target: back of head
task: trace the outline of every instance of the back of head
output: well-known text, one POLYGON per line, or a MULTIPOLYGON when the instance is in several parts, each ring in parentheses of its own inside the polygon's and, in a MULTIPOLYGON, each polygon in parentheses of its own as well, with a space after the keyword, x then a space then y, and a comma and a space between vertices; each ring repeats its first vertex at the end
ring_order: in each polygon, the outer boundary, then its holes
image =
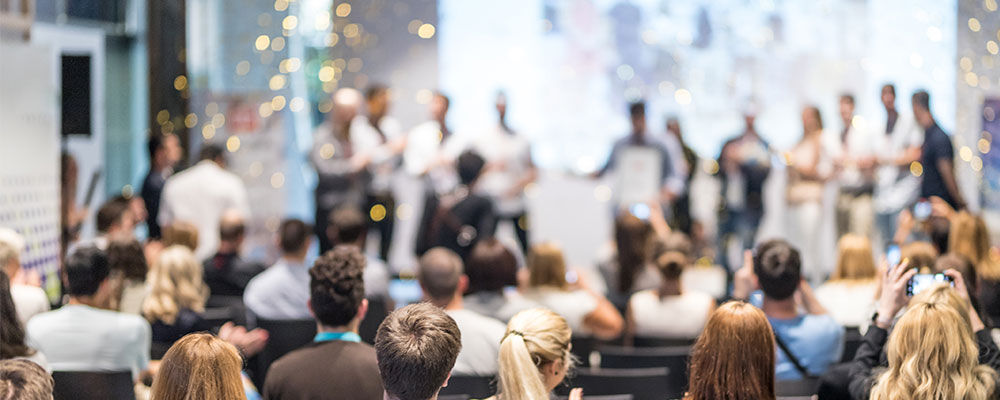
POLYGON ((116 224, 120 223, 124 217, 125 213, 129 212, 129 200, 122 196, 117 196, 103 203, 96 214, 96 230, 101 233, 106 233, 116 224))
POLYGON ((635 118, 645 116, 645 103, 641 101, 637 101, 629 104, 628 108, 630 117, 635 118))
POLYGON ((940 256, 935 262, 932 270, 936 273, 942 273, 949 269, 953 269, 959 272, 962 276, 969 293, 969 298, 974 299, 977 292, 978 282, 975 265, 966 257, 961 254, 949 252, 940 256))
POLYGON ((913 93, 911 100, 914 107, 919 107, 925 110, 929 110, 929 103, 930 99, 929 94, 927 91, 921 89, 913 93))
POLYGON ((339 327, 348 325, 356 316, 359 308, 365 296, 364 288, 363 273, 365 266, 365 258, 357 247, 346 245, 340 245, 322 255, 309 271, 310 279, 310 304, 315 317, 322 325, 330 327, 339 327))
POLYGON ((965 211, 961 211, 951 219, 951 229, 949 239, 949 252, 960 254, 968 259, 975 265, 978 275, 982 278, 992 280, 1000 280, 1000 262, 990 257, 990 243, 989 232, 984 220, 980 217, 965 211))
MULTIPOLYGON (((933 295, 914 297, 903 316, 896 323, 887 343, 888 368, 877 380, 871 392, 871 399, 880 400, 907 398, 934 399, 968 399, 983 400, 993 397, 997 373, 987 366, 978 364, 978 348, 967 316, 946 301, 929 301, 933 295)), ((941 285, 939 290, 953 291, 945 285, 941 285)))
POLYGON ((43 368, 34 362, 24 359, 8 359, 0 361, 0 400, 52 400, 54 381, 50 374, 43 368))
POLYGON ((23 236, 12 229, 4 227, 0 227, 0 244, 3 250, 0 250, 0 269, 4 268, 11 262, 19 262, 22 252, 26 246, 26 242, 23 236))
POLYGON ((487 238, 477 242, 469 256, 465 268, 465 272, 469 280, 469 287, 467 293, 471 294, 482 291, 491 292, 501 292, 505 286, 511 286, 516 284, 516 277, 518 266, 517 260, 514 254, 496 238, 487 238))
POLYGON ((949 252, 949 240, 951 228, 949 219, 944 217, 936 216, 931 216, 927 221, 927 227, 929 239, 935 248, 939 253, 949 252))
POLYGON ((311 226, 298 219, 287 219, 280 224, 279 229, 279 246, 283 254, 296 254, 304 250, 309 244, 309 239, 312 232, 311 226))
POLYGON ((337 209, 330 213, 329 222, 328 238, 336 245, 345 244, 358 244, 367 232, 367 222, 364 215, 356 207, 343 207, 337 209))
POLYGON ((185 308, 197 312, 204 311, 205 303, 208 295, 207 288, 203 281, 203 268, 191 250, 184 246, 174 245, 163 250, 154 263, 148 276, 149 294, 143 302, 142 309, 143 315, 151 321, 162 321, 168 324, 174 323, 179 312, 185 308))
POLYGON ((652 226, 647 222, 627 212, 619 214, 615 221, 615 229, 616 255, 618 266, 618 291, 628 293, 632 288, 636 276, 646 264, 652 230, 652 226))
POLYGON ((436 303, 450 301, 457 293, 463 270, 463 266, 461 258, 451 250, 441 247, 429 249, 419 260, 418 280, 425 294, 436 303))
POLYGON ((876 276, 876 272, 870 239, 864 236, 849 233, 840 238, 838 245, 838 255, 835 269, 830 279, 833 280, 849 280, 853 281, 874 279, 876 276))
POLYGON ((570 348, 572 332, 564 318, 547 309, 536 308, 519 312, 509 321, 505 335, 501 341, 499 353, 499 391, 504 400, 528 400, 548 398, 549 391, 542 376, 541 368, 547 364, 560 361, 571 367, 572 359, 570 348))
POLYGON ((477 153, 470 151, 466 151, 461 154, 457 160, 456 166, 460 181, 460 183, 467 186, 473 184, 479 177, 485 164, 485 160, 477 153))
POLYGON ((202 161, 208 160, 209 161, 220 161, 225 162, 225 150, 220 144, 212 143, 204 143, 201 148, 199 155, 199 160, 202 161))
POLYGON ((902 258, 909 260, 909 267, 919 269, 917 270, 926 271, 932 268, 938 255, 937 251, 931 243, 920 241, 915 241, 902 246, 900 253, 902 258))
POLYGON ((151 165, 156 157, 157 152, 165 146, 166 135, 159 133, 155 133, 150 134, 147 141, 147 149, 149 158, 151 165))
POLYGON ((139 281, 145 281, 148 270, 148 267, 143 247, 136 239, 132 238, 126 239, 115 239, 110 241, 106 252, 107 254, 109 265, 112 271, 118 271, 127 279, 139 281))
POLYGON ((26 336, 24 328, 19 320, 16 307, 11 294, 10 279, 4 271, 0 270, 0 359, 7 359, 11 358, 29 356, 36 352, 26 345, 26 336))
POLYGON ((653 263, 665 281, 675 281, 680 280, 684 270, 691 261, 682 253, 675 251, 669 251, 659 254, 653 261, 653 263))
POLYGON ((182 245, 193 251, 198 247, 199 234, 196 226, 190 222, 184 221, 174 221, 173 223, 163 228, 162 239, 164 246, 182 245))
POLYGON ((764 313, 758 308, 745 302, 728 302, 716 309, 710 316, 705 328, 693 348, 690 364, 689 400, 707 400, 716 399, 739 400, 774 399, 775 365, 774 336, 770 325, 764 313))
POLYGON ((78 249, 69 255, 64 263, 63 269, 67 285, 66 292, 71 296, 93 296, 110 274, 110 268, 108 258, 104 252, 94 246, 85 246, 78 249))
POLYGON ((754 265, 753 269, 758 279, 761 289, 766 297, 776 300, 782 300, 790 298, 798 287, 801 277, 801 260, 799 251, 783 240, 770 240, 759 245, 754 254, 753 259, 754 265))
POLYGON ((401 400, 427 400, 435 397, 447 379, 456 361, 461 348, 461 333, 455 321, 438 307, 425 303, 409 305, 393 312, 382 322, 378 329, 375 340, 375 347, 379 369, 388 399, 401 400))
POLYGON ((240 240, 244 237, 246 231, 246 227, 244 219, 240 212, 235 210, 226 210, 220 219, 219 230, 220 241, 225 242, 236 242, 240 240))
POLYGON ((233 345, 210 334, 194 333, 183 337, 170 347, 162 360, 152 388, 151 399, 164 400, 214 399, 225 400, 241 400, 246 398, 240 373, 243 363, 241 356, 233 345))
POLYGON ((538 287, 545 286, 565 289, 569 286, 566 280, 566 267, 562 251, 559 247, 550 242, 534 245, 529 252, 527 259, 527 266, 529 270, 529 287, 538 287))

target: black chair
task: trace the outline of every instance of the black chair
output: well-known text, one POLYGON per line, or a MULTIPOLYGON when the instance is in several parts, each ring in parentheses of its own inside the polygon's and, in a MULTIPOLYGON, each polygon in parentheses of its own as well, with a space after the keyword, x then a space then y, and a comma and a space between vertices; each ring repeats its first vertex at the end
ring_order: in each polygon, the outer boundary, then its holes
POLYGON ((235 323, 239 315, 239 311, 231 307, 207 307, 201 315, 203 320, 204 327, 214 332, 217 332, 219 328, 227 322, 233 321, 235 323))
POLYGON ((776 396, 783 397, 809 397, 818 393, 819 380, 815 378, 804 378, 806 379, 794 380, 788 380, 776 381, 775 388, 776 396))
POLYGON ((436 398, 439 400, 468 400, 471 398, 467 395, 461 394, 454 394, 450 395, 440 395, 436 398))
POLYGON ((848 362, 853 360, 855 355, 863 340, 863 336, 857 327, 849 327, 845 329, 844 341, 845 340, 844 350, 842 354, 841 362, 848 362))
POLYGON ((580 336, 573 336, 571 339, 571 352, 577 359, 577 366, 582 367, 590 367, 590 358, 591 354, 596 348, 598 343, 598 339, 592 337, 580 336))
POLYGON ((359 334, 364 342, 373 345, 377 330, 382 321, 386 318, 391 310, 389 308, 389 302, 381 296, 368 297, 368 311, 364 318, 361 322, 359 328, 359 334))
POLYGON ((575 371, 575 375, 568 378, 564 384, 556 388, 556 394, 564 396, 568 395, 571 388, 580 387, 585 394, 597 396, 631 394, 635 400, 647 400, 670 398, 675 389, 671 388, 668 379, 669 372, 667 368, 615 369, 589 368, 582 368, 575 371))
MULTIPOLYGON (((634 396, 630 394, 613 395, 597 396, 588 396, 585 392, 583 398, 585 400, 633 400, 634 396)), ((555 396, 553 400, 568 400, 568 396, 555 396)))
POLYGON ((666 347, 689 346, 693 346, 697 339, 674 339, 651 337, 646 337, 638 336, 633 339, 633 347, 666 347))
POLYGON ((275 361, 284 355, 311 342, 317 333, 315 321, 311 319, 305 320, 275 320, 257 319, 257 326, 269 332, 268 342, 264 348, 256 357, 256 364, 254 369, 253 380, 257 387, 262 387, 269 366, 275 361))
POLYGON ((443 387, 439 393, 443 395, 464 395, 469 397, 467 398, 482 399, 493 396, 497 391, 497 378, 492 376, 452 375, 448 381, 448 385, 443 387))
POLYGON ((665 394, 668 398, 681 397, 686 389, 688 381, 687 369, 691 350, 691 346, 657 347, 640 348, 632 347, 608 346, 600 346, 597 350, 600 355, 600 368, 667 368, 668 372, 667 380, 671 390, 665 394))
POLYGON ((92 371, 53 371, 54 387, 53 394, 54 400, 135 400, 134 385, 131 371, 100 372, 92 371))

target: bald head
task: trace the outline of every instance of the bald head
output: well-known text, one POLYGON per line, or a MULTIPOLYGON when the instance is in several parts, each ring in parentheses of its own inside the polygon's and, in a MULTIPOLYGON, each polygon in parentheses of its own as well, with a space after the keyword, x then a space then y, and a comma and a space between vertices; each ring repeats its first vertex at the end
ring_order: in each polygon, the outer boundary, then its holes
POLYGON ((446 304, 457 295, 461 296, 463 277, 463 264, 461 258, 454 252, 445 248, 439 247, 430 250, 420 258, 419 263, 418 279, 428 299, 436 303, 446 304))

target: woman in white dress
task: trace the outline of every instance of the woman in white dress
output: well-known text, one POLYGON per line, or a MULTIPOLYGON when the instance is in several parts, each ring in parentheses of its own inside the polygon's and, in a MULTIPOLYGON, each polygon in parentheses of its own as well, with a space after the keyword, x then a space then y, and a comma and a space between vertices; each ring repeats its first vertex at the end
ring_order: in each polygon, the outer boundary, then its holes
POLYGON ((823 127, 820 112, 815 106, 808 106, 802 111, 803 136, 799 143, 786 155, 788 178, 786 197, 791 218, 789 226, 790 240, 801 252, 803 263, 803 276, 814 285, 818 285, 826 277, 819 258, 823 201, 825 185, 831 174, 831 165, 823 144, 823 127))

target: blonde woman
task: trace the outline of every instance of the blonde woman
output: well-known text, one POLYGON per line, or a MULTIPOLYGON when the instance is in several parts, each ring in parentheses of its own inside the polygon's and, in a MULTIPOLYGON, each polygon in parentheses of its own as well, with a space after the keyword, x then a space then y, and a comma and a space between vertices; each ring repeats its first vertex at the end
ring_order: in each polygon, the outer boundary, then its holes
POLYGON ((986 319, 995 327, 1000 326, 1000 255, 993 248, 991 252, 989 232, 983 219, 966 211, 960 211, 950 219, 951 223, 949 239, 949 252, 959 254, 971 261, 978 279, 977 284, 979 305, 986 319))
POLYGON ((567 280, 567 270, 562 251, 559 247, 551 243, 542 243, 532 247, 527 258, 529 277, 519 296, 512 296, 507 303, 497 314, 506 321, 516 313, 531 308, 541 307, 550 309, 565 318, 572 330, 604 339, 614 338, 621 334, 624 323, 622 316, 612 304, 602 295, 590 288, 582 278, 577 283, 578 289, 572 288, 567 280))
POLYGON ((189 333, 208 329, 200 315, 204 310, 208 291, 202 279, 203 270, 190 249, 182 245, 174 245, 163 250, 153 265, 148 277, 150 292, 142 306, 142 314, 151 323, 153 343, 172 343, 189 333))
POLYGON ((161 363, 152 387, 151 400, 180 400, 197 399, 244 400, 248 398, 244 388, 241 372, 243 361, 235 346, 210 334, 190 334, 177 341, 167 352, 161 363))
POLYGON ((815 291, 816 298, 838 323, 847 327, 866 328, 870 321, 871 314, 874 310, 878 286, 876 269, 870 240, 864 236, 849 233, 840 238, 838 245, 838 255, 834 271, 829 280, 818 287, 815 291))
MULTIPOLYGON (((500 345, 499 358, 499 393, 488 400, 527 400, 548 399, 553 389, 561 383, 573 364, 570 346, 572 332, 565 319, 552 311, 540 308, 524 310, 512 317, 500 345)), ((578 400, 582 398, 582 391, 578 388, 572 390, 569 399, 578 400)))

